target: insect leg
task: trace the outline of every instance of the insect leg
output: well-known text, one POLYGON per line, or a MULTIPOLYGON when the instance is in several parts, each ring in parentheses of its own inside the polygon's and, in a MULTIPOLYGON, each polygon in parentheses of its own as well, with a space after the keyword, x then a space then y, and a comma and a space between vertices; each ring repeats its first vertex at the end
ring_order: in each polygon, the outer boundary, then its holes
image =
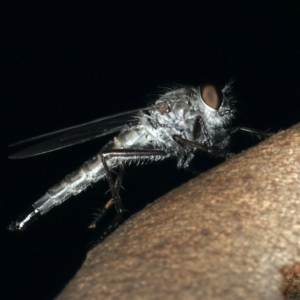
MULTIPOLYGON (((204 133, 204 134, 207 138, 207 140, 210 144, 211 149, 213 146, 211 142, 212 139, 208 131, 204 121, 202 120, 201 116, 198 116, 195 121, 193 127, 193 134, 194 140, 197 140, 199 137, 199 133, 204 133)), ((204 150, 202 149, 201 149, 197 148, 202 151, 204 150)))
POLYGON ((201 151, 206 153, 215 154, 215 150, 210 148, 205 147, 197 143, 190 140, 185 139, 178 135, 174 135, 172 136, 175 141, 179 143, 184 144, 193 148, 195 148, 201 151))
MULTIPOLYGON (((114 203, 113 198, 109 199, 111 200, 108 200, 104 207, 100 209, 96 217, 93 221, 89 226, 90 229, 95 228, 97 223, 105 216, 108 210, 114 203)), ((117 192, 119 193, 120 188, 122 183, 124 172, 124 167, 125 166, 121 165, 114 185, 117 192)))
POLYGON ((243 131, 251 134, 255 134, 256 136, 260 137, 262 136, 267 138, 268 137, 272 136, 275 133, 271 133, 266 131, 258 130, 252 128, 244 127, 239 127, 241 126, 234 128, 233 129, 231 133, 234 133, 239 131, 243 131))
POLYGON ((111 190, 113 201, 115 205, 117 213, 121 213, 125 211, 124 210, 118 193, 115 187, 112 177, 111 172, 107 164, 107 160, 114 158, 118 158, 117 159, 123 162, 146 161, 146 160, 150 161, 154 161, 160 159, 168 157, 167 153, 163 151, 159 150, 152 149, 148 150, 132 149, 112 149, 110 150, 105 150, 105 152, 100 153, 101 160, 103 164, 108 182, 111 190))
MULTIPOLYGON (((173 139, 178 143, 186 145, 192 148, 196 148, 196 149, 206 153, 208 153, 212 155, 216 155, 217 153, 214 149, 205 147, 198 143, 194 142, 190 140, 185 139, 178 135, 172 135, 173 139)), ((182 166, 184 169, 185 170, 196 175, 200 175, 198 174, 202 173, 195 169, 190 166, 190 163, 194 156, 191 152, 185 159, 184 164, 183 162, 182 166)))
POLYGON ((107 164, 105 157, 106 156, 105 154, 107 153, 100 153, 101 160, 105 170, 106 176, 106 178, 109 184, 112 196, 113 202, 115 205, 116 210, 117 214, 122 214, 124 210, 119 194, 117 190, 113 181, 112 174, 107 164))
POLYGON ((108 160, 115 157, 126 162, 126 160, 130 161, 147 160, 152 161, 156 159, 160 159, 168 157, 167 153, 163 151, 159 150, 144 150, 122 149, 113 149, 109 150, 106 150, 102 153, 100 153, 101 159, 106 173, 106 177, 110 186, 111 191, 112 195, 112 202, 108 201, 107 205, 109 207, 114 203, 117 213, 113 221, 108 225, 100 238, 98 242, 102 241, 105 237, 115 230, 119 225, 121 223, 123 214, 125 211, 123 207, 119 193, 120 186, 117 184, 115 185, 112 179, 111 172, 107 164, 106 160, 108 160))

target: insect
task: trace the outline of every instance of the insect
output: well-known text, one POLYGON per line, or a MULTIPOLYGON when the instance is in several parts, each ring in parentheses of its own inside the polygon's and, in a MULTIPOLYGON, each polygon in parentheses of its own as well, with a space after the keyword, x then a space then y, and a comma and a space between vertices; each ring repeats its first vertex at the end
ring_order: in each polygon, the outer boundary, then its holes
POLYGON ((104 146, 96 155, 86 162, 76 171, 68 175, 60 182, 51 188, 14 222, 8 226, 10 230, 23 230, 41 215, 45 214, 55 206, 59 205, 72 196, 81 192, 93 183, 102 179, 106 179, 110 187, 112 197, 106 204, 92 224, 92 228, 103 217, 111 206, 115 206, 116 214, 115 218, 106 229, 106 234, 112 232, 120 223, 124 209, 119 193, 126 164, 136 163, 151 162, 172 158, 176 160, 178 168, 189 168, 196 151, 204 152, 216 157, 225 157, 230 156, 230 139, 235 132, 242 131, 261 136, 269 136, 269 133, 245 127, 233 127, 232 122, 235 116, 236 112, 231 94, 232 83, 228 83, 222 90, 211 84, 204 84, 198 87, 182 86, 175 89, 170 89, 159 97, 151 106, 102 118, 80 125, 71 127, 25 140, 15 144, 16 145, 45 140, 37 144, 14 154, 9 158, 23 158, 38 155, 81 143, 110 134, 117 133, 115 137, 104 146), (112 172, 118 171, 115 180, 112 172))

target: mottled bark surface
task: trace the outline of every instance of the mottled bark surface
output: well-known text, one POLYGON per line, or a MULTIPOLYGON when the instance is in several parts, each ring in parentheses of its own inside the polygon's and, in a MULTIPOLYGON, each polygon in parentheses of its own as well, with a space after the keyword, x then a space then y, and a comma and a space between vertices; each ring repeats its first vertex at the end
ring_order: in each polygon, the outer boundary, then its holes
POLYGON ((85 262, 75 277, 57 299, 245 299, 284 299, 284 293, 291 299, 297 299, 297 286, 291 290, 289 270, 300 261, 300 146, 300 126, 296 125, 289 130, 283 131, 256 146, 230 159, 224 163, 175 189, 148 206, 143 210, 130 218, 103 242, 89 253, 85 262))

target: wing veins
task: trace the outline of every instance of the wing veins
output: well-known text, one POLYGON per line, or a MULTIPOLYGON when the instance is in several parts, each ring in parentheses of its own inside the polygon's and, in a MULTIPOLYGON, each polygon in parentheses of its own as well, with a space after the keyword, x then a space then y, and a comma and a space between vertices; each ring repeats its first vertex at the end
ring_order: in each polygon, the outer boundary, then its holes
POLYGON ((11 144, 9 147, 21 145, 35 141, 46 139, 46 140, 28 147, 9 156, 9 158, 14 159, 30 157, 54 151, 88 141, 114 133, 119 132, 128 122, 132 125, 138 122, 138 118, 133 118, 139 111, 143 111, 155 108, 152 106, 144 108, 132 110, 125 112, 112 115, 101 118, 85 123, 69 127, 63 129, 40 135, 11 144))

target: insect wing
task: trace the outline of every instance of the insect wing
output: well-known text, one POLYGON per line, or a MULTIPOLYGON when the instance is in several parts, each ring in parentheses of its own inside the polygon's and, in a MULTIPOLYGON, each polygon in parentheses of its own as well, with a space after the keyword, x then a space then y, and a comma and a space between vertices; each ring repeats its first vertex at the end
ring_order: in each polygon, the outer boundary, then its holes
POLYGON ((46 140, 11 155, 10 158, 15 159, 30 157, 50 152, 67 147, 82 143, 120 131, 125 125, 133 125, 137 123, 138 119, 136 116, 139 111, 145 111, 153 108, 153 106, 141 109, 137 109, 117 114, 97 119, 93 121, 59 130, 49 133, 41 135, 18 142, 9 146, 16 146, 40 140, 46 140))

